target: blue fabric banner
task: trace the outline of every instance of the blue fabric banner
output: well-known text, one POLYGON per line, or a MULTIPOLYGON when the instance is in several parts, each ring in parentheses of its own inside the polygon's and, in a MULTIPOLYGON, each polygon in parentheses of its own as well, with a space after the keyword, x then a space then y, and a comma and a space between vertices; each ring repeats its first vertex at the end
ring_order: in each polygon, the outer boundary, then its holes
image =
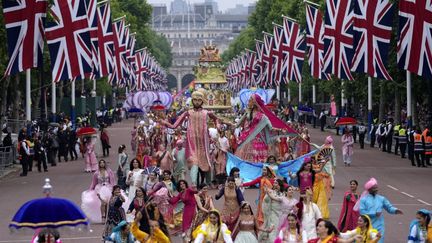
MULTIPOLYGON (((238 157, 230 153, 226 153, 228 154, 227 159, 226 169, 228 174, 233 167, 236 167, 240 169, 240 175, 243 179, 245 183, 253 180, 261 176, 262 172, 262 167, 270 165, 266 163, 257 162, 259 163, 254 163, 242 160, 238 157)), ((320 150, 314 150, 309 153, 297 158, 298 159, 282 162, 277 165, 272 165, 270 166, 276 174, 277 176, 287 178, 288 182, 290 178, 288 175, 289 172, 296 173, 301 167, 303 163, 305 158, 310 157, 316 154, 320 150)))

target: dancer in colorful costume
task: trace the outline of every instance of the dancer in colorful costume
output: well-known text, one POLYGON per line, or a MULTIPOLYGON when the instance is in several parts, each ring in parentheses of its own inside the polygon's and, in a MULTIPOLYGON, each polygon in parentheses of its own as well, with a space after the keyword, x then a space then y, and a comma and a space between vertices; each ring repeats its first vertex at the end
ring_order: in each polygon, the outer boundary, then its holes
POLYGON ((338 225, 338 229, 342 232, 344 232, 348 230, 353 230, 358 221, 359 213, 353 209, 355 205, 359 199, 359 196, 357 192, 358 182, 355 180, 351 180, 350 183, 350 190, 346 191, 344 195, 344 198, 340 216, 339 219, 338 225))
POLYGON ((231 236, 231 232, 229 231, 227 226, 222 222, 219 212, 215 210, 209 211, 209 215, 205 222, 196 229, 194 230, 193 235, 195 239, 193 243, 203 243, 207 242, 220 243, 233 243, 231 236))
POLYGON ((358 235, 362 236, 362 242, 365 243, 377 243, 380 239, 381 235, 380 234, 377 230, 373 228, 370 218, 366 215, 360 215, 358 219, 357 227, 355 229, 342 233, 340 233, 340 238, 344 239, 348 239, 354 236, 358 235))

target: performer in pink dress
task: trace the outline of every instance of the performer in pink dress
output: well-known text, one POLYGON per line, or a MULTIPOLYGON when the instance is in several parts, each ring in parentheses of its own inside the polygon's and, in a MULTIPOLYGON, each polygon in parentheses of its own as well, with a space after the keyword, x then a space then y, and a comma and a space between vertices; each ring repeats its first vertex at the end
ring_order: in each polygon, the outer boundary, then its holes
POLYGON ((186 158, 190 172, 193 185, 198 185, 198 174, 199 172, 201 177, 205 177, 208 183, 210 182, 211 162, 209 151, 210 141, 207 123, 209 118, 213 120, 218 128, 219 126, 219 122, 217 117, 212 112, 202 108, 204 101, 204 94, 200 91, 194 91, 192 94, 193 109, 188 110, 178 117, 174 125, 164 120, 159 123, 173 129, 174 129, 181 125, 187 118, 188 122, 185 145, 186 151, 186 158))
POLYGON ((357 192, 358 182, 355 180, 351 180, 350 183, 350 190, 346 191, 344 195, 344 198, 342 207, 338 223, 338 228, 341 232, 345 232, 349 230, 353 230, 357 225, 357 221, 359 217, 359 212, 354 210, 353 211, 354 206, 357 202, 359 199, 359 195, 357 192))
POLYGON ((95 151, 95 142, 93 138, 87 138, 86 141, 85 148, 86 146, 85 159, 86 166, 85 171, 88 172, 95 172, 97 169, 97 164, 98 166, 96 155, 94 149, 95 151))
POLYGON ((196 213, 196 201, 194 195, 198 193, 197 191, 190 188, 189 188, 187 183, 185 180, 181 180, 178 182, 180 189, 180 193, 176 196, 170 199, 169 198, 169 203, 173 205, 176 205, 179 201, 183 202, 184 206, 182 220, 182 231, 184 235, 183 234, 184 237, 191 226, 191 225, 196 213))
POLYGON ((243 125, 243 130, 238 139, 238 147, 236 153, 237 156, 244 160, 252 162, 262 162, 266 160, 268 156, 268 145, 271 139, 270 134, 271 129, 280 131, 284 130, 290 133, 296 133, 296 131, 290 127, 280 119, 271 111, 266 108, 264 103, 260 96, 254 93, 249 100, 248 107, 249 111, 242 117, 237 126, 243 125))

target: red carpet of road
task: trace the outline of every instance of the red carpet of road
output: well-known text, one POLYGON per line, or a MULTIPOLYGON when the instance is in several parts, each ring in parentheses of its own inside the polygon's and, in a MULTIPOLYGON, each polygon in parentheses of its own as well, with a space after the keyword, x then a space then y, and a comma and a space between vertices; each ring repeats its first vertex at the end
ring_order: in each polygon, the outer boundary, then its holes
MULTIPOLYGON (((313 143, 322 144, 325 137, 331 134, 334 139, 337 152, 338 165, 336 169, 336 185, 333 197, 330 202, 331 220, 336 224, 338 219, 344 191, 349 188, 349 180, 355 179, 360 183, 359 190, 360 194, 364 183, 371 177, 375 177, 378 181, 381 194, 385 195, 394 205, 403 211, 405 215, 390 215, 385 212, 386 226, 386 242, 406 242, 410 221, 415 218, 415 211, 421 208, 432 210, 432 196, 431 183, 432 168, 422 168, 412 167, 410 162, 395 155, 381 152, 376 149, 372 149, 367 145, 366 149, 360 150, 359 145, 355 144, 352 167, 343 167, 340 137, 328 132, 321 132, 317 129, 310 128, 310 132, 313 143)), ((7 242, 30 242, 32 232, 10 234, 8 225, 14 214, 24 202, 35 198, 42 197, 42 187, 46 177, 50 178, 53 188, 53 196, 67 198, 80 205, 82 191, 89 188, 92 174, 84 173, 84 162, 82 158, 78 160, 60 163, 57 167, 49 167, 49 172, 38 173, 36 168, 26 177, 19 177, 17 171, 0 180, 0 243, 7 242)), ((112 169, 116 169, 117 159, 117 149, 119 145, 125 144, 130 154, 130 132, 133 125, 133 119, 112 125, 108 130, 112 147, 110 153, 110 157, 106 159, 112 169)), ((101 237, 103 225, 91 225, 91 232, 82 232, 74 231, 62 233, 63 242, 77 242, 86 243, 101 242, 101 237)), ((256 189, 247 189, 244 198, 253 204, 258 194, 256 189)), ((216 207, 222 208, 223 199, 216 202, 216 207)), ((180 238, 173 236, 173 242, 181 242, 180 238)), ((217 191, 209 191, 214 195, 217 191)))

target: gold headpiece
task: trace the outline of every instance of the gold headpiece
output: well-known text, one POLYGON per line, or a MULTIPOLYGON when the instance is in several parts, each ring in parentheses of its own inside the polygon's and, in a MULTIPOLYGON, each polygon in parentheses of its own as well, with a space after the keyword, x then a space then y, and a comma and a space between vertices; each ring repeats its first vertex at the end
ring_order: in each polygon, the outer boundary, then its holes
POLYGON ((198 91, 194 91, 192 94, 192 99, 199 99, 204 100, 204 94, 202 92, 198 91))

